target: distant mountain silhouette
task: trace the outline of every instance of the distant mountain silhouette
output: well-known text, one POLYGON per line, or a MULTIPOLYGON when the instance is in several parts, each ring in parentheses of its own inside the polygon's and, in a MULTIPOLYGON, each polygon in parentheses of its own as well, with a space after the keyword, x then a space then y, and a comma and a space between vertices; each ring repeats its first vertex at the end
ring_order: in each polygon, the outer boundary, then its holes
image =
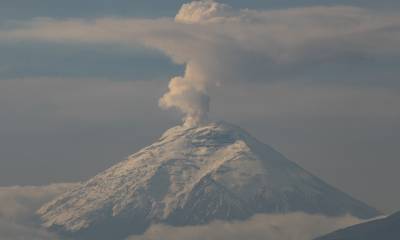
POLYGON ((356 225, 340 230, 334 232, 325 236, 318 238, 314 240, 400 240, 400 212, 397 213, 385 218, 372 221, 356 225))

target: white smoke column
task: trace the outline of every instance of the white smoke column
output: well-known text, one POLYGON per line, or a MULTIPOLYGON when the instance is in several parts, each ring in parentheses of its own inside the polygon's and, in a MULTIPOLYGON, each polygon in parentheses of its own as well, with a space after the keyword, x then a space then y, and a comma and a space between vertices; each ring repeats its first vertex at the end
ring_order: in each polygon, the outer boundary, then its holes
POLYGON ((184 126, 196 126, 206 121, 209 108, 209 97, 206 90, 207 81, 202 76, 201 71, 196 71, 195 64, 187 63, 184 77, 178 76, 171 79, 169 85, 169 91, 160 99, 159 104, 162 108, 166 109, 175 107, 185 114, 184 121, 184 126))
MULTIPOLYGON (((206 121, 209 110, 209 97, 207 93, 208 79, 204 77, 203 71, 207 71, 207 69, 203 69, 193 60, 187 62, 184 76, 178 76, 171 79, 169 85, 169 91, 160 99, 159 104, 163 109, 176 108, 185 114, 184 121, 184 126, 196 126, 206 121)), ((231 8, 227 5, 217 3, 211 0, 206 0, 204 1, 197 1, 183 5, 175 18, 176 22, 184 24, 197 24, 204 23, 224 17, 228 16, 231 12, 231 8)))

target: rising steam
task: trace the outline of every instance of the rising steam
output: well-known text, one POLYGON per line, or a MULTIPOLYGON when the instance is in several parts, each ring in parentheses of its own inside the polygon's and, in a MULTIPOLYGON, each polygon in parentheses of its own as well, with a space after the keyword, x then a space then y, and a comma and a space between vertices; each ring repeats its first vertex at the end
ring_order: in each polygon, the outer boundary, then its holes
POLYGON ((206 121, 209 110, 209 97, 206 89, 207 81, 202 75, 200 71, 196 71, 195 64, 188 63, 183 77, 178 76, 171 79, 169 85, 169 91, 160 99, 159 104, 163 109, 176 108, 185 114, 183 121, 185 126, 196 126, 206 121))
MULTIPOLYGON (((192 60, 187 62, 184 76, 178 76, 171 79, 169 85, 169 91, 160 99, 159 104, 163 109, 174 108, 180 109, 179 110, 186 115, 183 120, 185 126, 196 126, 206 121, 208 117, 210 99, 207 93, 207 87, 210 81, 203 72, 208 70, 203 68, 202 69, 201 64, 196 64, 196 61, 192 60)), ((218 3, 211 0, 205 0, 201 1, 196 1, 189 3, 183 5, 175 18, 176 23, 191 24, 206 23, 230 15, 232 10, 230 6, 218 3)))

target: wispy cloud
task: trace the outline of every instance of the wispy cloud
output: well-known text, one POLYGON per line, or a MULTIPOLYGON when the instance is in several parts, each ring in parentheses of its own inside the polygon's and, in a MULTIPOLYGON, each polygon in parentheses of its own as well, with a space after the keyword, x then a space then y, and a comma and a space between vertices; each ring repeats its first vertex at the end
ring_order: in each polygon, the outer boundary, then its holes
MULTIPOLYGON (((347 6, 292 8, 294 9, 257 11, 253 10, 234 10, 230 6, 210 1, 200 1, 183 5, 175 19, 155 19, 103 18, 92 20, 72 19, 68 20, 38 19, 11 29, 0 31, 0 41, 27 39, 39 41, 121 44, 129 46, 142 45, 160 50, 169 56, 177 63, 186 65, 185 75, 171 79, 169 91, 160 101, 162 107, 175 107, 186 113, 189 119, 201 119, 208 111, 208 89, 216 85, 224 84, 234 81, 245 82, 254 81, 273 82, 293 71, 307 72, 326 67, 326 74, 334 74, 329 69, 341 64, 341 60, 353 65, 372 64, 376 59, 400 57, 400 17, 389 13, 347 6)), ((371 84, 370 80, 355 79, 348 79, 346 83, 371 84)), ((393 84, 392 79, 379 78, 380 85, 393 84)), ((334 79, 330 82, 346 82, 334 79)))

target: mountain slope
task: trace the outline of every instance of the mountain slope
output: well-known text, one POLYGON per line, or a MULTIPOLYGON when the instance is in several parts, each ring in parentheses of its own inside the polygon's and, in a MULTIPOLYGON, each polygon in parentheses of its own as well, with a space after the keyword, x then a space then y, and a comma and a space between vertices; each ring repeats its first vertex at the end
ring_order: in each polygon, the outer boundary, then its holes
POLYGON ((396 240, 400 239, 400 212, 399 212, 386 218, 376 220, 360 224, 336 231, 323 237, 318 238, 315 240, 381 240, 396 240))
POLYGON ((334 216, 348 213, 361 218, 369 218, 378 215, 377 211, 330 186, 307 172, 270 147, 260 142, 238 127, 222 122, 195 127, 177 126, 166 131, 158 141, 134 154, 124 161, 104 171, 81 185, 42 207, 38 212, 45 226, 68 235, 80 235, 86 239, 103 237, 117 239, 116 232, 122 237, 132 233, 141 233, 152 223, 164 223, 172 225, 189 225, 202 224, 217 219, 226 220, 245 219, 257 213, 282 213, 300 211, 334 216))

